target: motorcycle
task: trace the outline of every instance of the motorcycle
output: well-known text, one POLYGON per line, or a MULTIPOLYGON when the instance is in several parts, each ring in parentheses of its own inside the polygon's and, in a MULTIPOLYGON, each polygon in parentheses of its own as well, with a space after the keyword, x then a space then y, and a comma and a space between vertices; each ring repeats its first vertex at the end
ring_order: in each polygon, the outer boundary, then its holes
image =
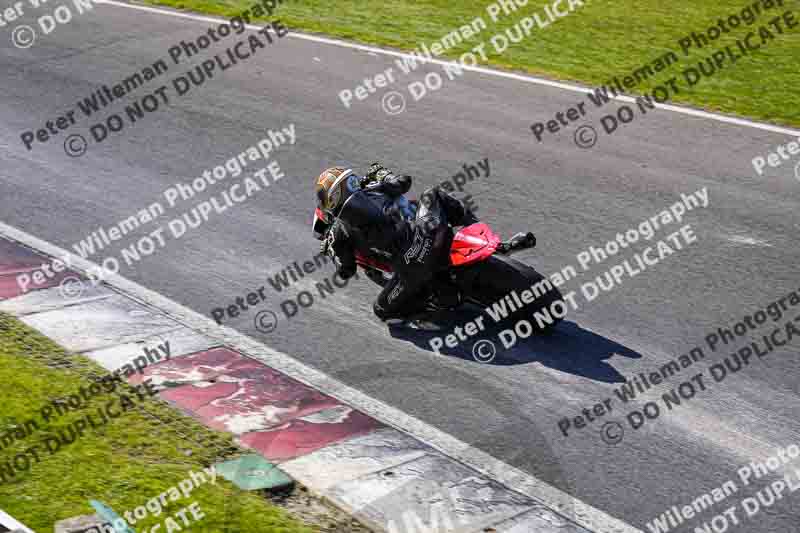
MULTIPOLYGON (((563 301, 562 294, 551 282, 532 267, 510 257, 514 253, 536 247, 536 238, 533 233, 520 232, 504 242, 486 223, 478 222, 454 230, 449 257, 450 266, 436 273, 428 288, 427 312, 452 311, 466 303, 486 308, 506 299, 503 308, 510 311, 504 320, 512 324, 523 318, 529 319, 533 327, 541 332, 549 331, 564 318, 552 316, 552 321, 537 329, 537 321, 530 320, 535 312, 551 308, 554 302, 563 301), (531 301, 522 294, 526 291, 537 297, 531 301)), ((392 277, 393 269, 388 260, 376 254, 356 252, 356 263, 372 281, 382 287, 392 277)), ((323 213, 316 208, 312 225, 315 237, 321 240, 325 238, 328 227, 323 220, 323 213)), ((415 200, 401 198, 401 209, 412 220, 418 204, 415 200)))

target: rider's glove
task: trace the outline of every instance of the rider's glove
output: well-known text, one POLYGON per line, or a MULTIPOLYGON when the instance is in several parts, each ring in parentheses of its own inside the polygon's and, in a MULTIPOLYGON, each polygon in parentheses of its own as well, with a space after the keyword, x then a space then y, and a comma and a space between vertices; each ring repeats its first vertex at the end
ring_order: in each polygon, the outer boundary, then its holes
POLYGON ((348 239, 346 232, 337 219, 331 228, 327 231, 320 244, 320 253, 324 256, 330 257, 333 261, 337 269, 337 274, 343 279, 347 279, 353 276, 357 270, 357 266, 352 246, 348 239), (337 240, 337 233, 340 235, 337 240))
POLYGON ((375 162, 371 164, 371 165, 365 177, 369 177, 371 179, 377 179, 379 171, 386 171, 388 172, 386 168, 379 162, 375 162))
POLYGON ((334 231, 328 230, 325 235, 321 241, 320 246, 320 253, 325 256, 335 257, 335 254, 333 250, 334 235, 334 231))
POLYGON ((361 178, 360 182, 360 186, 362 189, 366 187, 374 182, 380 183, 387 174, 391 173, 386 169, 379 163, 375 161, 370 167, 367 173, 361 178))
POLYGON ((411 188, 412 178, 407 175, 398 176, 377 162, 372 164, 367 174, 361 179, 360 183, 361 189, 367 189, 371 191, 382 192, 394 198, 404 194, 411 188))

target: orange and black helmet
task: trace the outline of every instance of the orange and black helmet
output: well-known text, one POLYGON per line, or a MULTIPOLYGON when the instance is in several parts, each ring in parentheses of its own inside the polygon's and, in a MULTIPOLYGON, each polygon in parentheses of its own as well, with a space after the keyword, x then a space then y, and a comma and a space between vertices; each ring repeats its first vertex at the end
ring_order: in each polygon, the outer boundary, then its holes
POLYGON ((315 191, 317 206, 324 216, 323 221, 328 224, 332 223, 334 218, 338 213, 344 203, 354 191, 358 189, 359 178, 352 170, 341 167, 335 167, 324 170, 315 181, 315 191))

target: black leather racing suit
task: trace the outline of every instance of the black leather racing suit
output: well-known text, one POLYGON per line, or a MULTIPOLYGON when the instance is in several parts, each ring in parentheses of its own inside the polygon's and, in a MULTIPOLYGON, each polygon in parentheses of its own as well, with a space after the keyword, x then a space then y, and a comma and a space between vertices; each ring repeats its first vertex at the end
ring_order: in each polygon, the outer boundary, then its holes
POLYGON ((396 204, 397 197, 407 192, 411 186, 411 177, 390 175, 379 182, 371 184, 351 195, 343 205, 330 231, 332 241, 329 245, 333 252, 338 274, 343 279, 351 278, 357 270, 355 250, 373 254, 389 262, 393 266, 394 276, 385 285, 374 304, 374 312, 381 319, 404 318, 424 310, 428 295, 424 288, 438 271, 449 266, 449 252, 453 234, 448 222, 455 226, 471 223, 475 220, 460 201, 437 188, 431 188, 424 192, 414 221, 405 219, 396 204))

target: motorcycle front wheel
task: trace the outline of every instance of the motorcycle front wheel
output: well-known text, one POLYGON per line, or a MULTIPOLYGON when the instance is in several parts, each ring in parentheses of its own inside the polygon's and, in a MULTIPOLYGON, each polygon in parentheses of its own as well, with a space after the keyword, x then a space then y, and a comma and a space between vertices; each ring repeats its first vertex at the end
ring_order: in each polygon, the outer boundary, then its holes
POLYGON ((529 321, 536 330, 542 332, 552 330, 563 318, 563 312, 567 306, 560 291, 545 277, 530 266, 509 257, 496 254, 487 259, 458 269, 457 279, 465 300, 486 308, 486 312, 494 319, 512 325, 523 318, 529 321), (547 318, 533 319, 536 311, 541 316, 547 318), (553 306, 559 300, 563 305, 559 305, 553 306), (558 318, 555 314, 562 314, 558 318))

